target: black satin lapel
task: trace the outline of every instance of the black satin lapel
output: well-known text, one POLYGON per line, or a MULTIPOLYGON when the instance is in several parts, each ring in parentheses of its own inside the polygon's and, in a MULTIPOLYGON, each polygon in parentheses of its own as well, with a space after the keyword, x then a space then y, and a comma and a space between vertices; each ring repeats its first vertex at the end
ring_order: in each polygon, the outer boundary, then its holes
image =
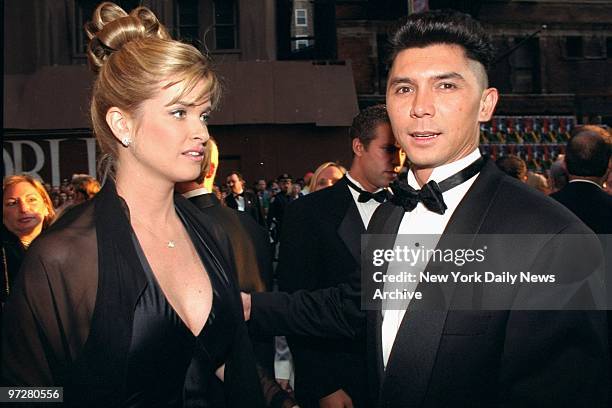
POLYGON ((358 264, 360 263, 361 251, 361 234, 365 233, 365 228, 359 212, 351 196, 351 202, 337 230, 339 236, 346 246, 358 264))
POLYGON ((444 234, 477 234, 486 217, 503 175, 492 161, 488 160, 477 178, 453 214, 446 227, 444 234))
MULTIPOLYGON (((382 357, 382 346, 381 331, 382 319, 380 306, 373 309, 366 313, 367 343, 367 348, 368 352, 367 361, 369 375, 368 379, 370 392, 371 407, 378 401, 380 393, 380 386, 384 373, 384 369, 382 357)), ((378 207, 374 213, 368 226, 367 233, 375 235, 381 234, 385 234, 387 239, 385 243, 381 245, 377 241, 377 245, 391 248, 395 241, 394 237, 397 233, 402 219, 405 212, 402 208, 389 202, 385 202, 378 207)), ((366 260, 362 267, 364 270, 362 276, 371 276, 373 272, 371 262, 366 260)), ((383 270, 386 272, 388 265, 383 265, 377 270, 383 270)), ((366 253, 370 252, 374 248, 369 248, 366 253)))
POLYGON ((408 310, 399 329, 391 352, 386 370, 381 392, 381 397, 384 406, 395 407, 404 407, 409 400, 411 406, 421 406, 429 383, 447 313, 446 311, 412 311, 408 310))

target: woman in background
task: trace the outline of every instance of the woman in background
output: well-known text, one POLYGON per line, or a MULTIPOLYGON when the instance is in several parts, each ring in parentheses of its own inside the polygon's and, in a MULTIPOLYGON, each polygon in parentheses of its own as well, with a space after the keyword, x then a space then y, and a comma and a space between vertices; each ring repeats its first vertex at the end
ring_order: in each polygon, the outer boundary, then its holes
POLYGON ((28 175, 12 175, 4 178, 3 183, 3 215, 2 238, 2 250, 3 272, 0 279, 1 289, 1 300, 3 304, 11 290, 15 278, 19 270, 26 251, 34 239, 39 236, 42 231, 51 224, 55 217, 55 212, 50 197, 41 182, 28 175))
POLYGON ((215 375, 224 381, 226 407, 263 407, 262 394, 243 317, 228 238, 215 222, 172 191, 176 182, 193 180, 200 174, 205 143, 208 139, 207 120, 221 90, 207 59, 195 47, 172 40, 151 10, 141 6, 128 14, 114 3, 105 2, 97 7, 86 30, 90 39, 88 58, 96 77, 92 92, 91 115, 94 130, 108 170, 103 188, 94 198, 66 213, 29 251, 15 289, 6 307, 2 360, 4 381, 8 383, 30 386, 63 386, 66 406, 111 407, 183 406, 190 396, 184 393, 185 374, 191 365, 198 367, 204 387, 215 375))
POLYGON ((342 166, 336 163, 332 162, 327 162, 322 164, 315 170, 314 174, 311 179, 309 185, 309 190, 311 193, 316 191, 322 189, 332 186, 336 182, 342 178, 346 173, 346 169, 342 166))

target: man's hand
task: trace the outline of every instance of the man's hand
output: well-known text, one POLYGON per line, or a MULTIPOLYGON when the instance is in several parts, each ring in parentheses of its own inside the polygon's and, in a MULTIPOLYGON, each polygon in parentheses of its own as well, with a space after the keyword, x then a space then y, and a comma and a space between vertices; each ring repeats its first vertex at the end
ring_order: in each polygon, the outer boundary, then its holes
POLYGON ((244 317, 244 321, 249 321, 251 312, 251 295, 243 292, 241 292, 241 297, 243 305, 244 317))
POLYGON ((343 390, 339 389, 333 393, 319 400, 319 408, 353 408, 352 400, 348 394, 343 390))

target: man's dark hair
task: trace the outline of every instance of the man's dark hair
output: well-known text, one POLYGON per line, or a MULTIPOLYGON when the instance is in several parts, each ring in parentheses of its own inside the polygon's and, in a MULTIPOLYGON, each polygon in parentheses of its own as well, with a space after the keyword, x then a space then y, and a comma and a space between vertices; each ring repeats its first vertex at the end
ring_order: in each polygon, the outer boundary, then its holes
POLYGON ((605 175, 608 167, 611 154, 610 134, 604 129, 600 127, 592 125, 586 125, 574 128, 571 133, 570 138, 567 144, 565 160, 567 169, 569 174, 574 176, 591 177, 601 177, 605 175))
POLYGON ((497 167, 505 173, 514 178, 524 181, 523 179, 527 172, 527 167, 525 162, 519 157, 515 155, 510 154, 501 157, 496 160, 497 167))
POLYGON ((495 55, 495 49, 489 36, 478 21, 467 14, 452 10, 433 10, 425 12, 413 14, 408 17, 406 22, 394 35, 391 41, 392 50, 390 63, 392 63, 400 52, 409 48, 422 48, 437 44, 460 45, 465 51, 467 58, 480 62, 488 70, 495 55))
POLYGON ((382 123, 386 123, 389 124, 390 122, 385 105, 380 104, 368 107, 364 109, 355 117, 349 130, 349 136, 351 140, 358 138, 367 150, 371 142, 375 136, 375 130, 378 125, 382 123))
POLYGON ((233 170, 227 174, 226 178, 228 178, 233 175, 235 174, 238 178, 240 181, 244 182, 244 179, 241 173, 235 170, 233 170))

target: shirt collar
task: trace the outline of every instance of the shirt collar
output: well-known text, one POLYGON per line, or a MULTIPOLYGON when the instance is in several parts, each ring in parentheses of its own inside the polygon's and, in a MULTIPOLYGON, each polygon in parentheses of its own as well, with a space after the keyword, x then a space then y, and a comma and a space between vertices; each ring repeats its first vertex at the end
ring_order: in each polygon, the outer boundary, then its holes
MULTIPOLYGON (((433 180, 438 183, 457 173, 477 160, 481 157, 480 150, 477 148, 466 156, 456 161, 434 168, 431 175, 427 181, 433 180)), ((412 171, 408 171, 408 183, 413 187, 418 189, 420 188, 412 171)))
POLYGON ((581 182, 586 183, 590 183, 596 186, 600 189, 603 190, 602 186, 590 180, 582 179, 572 179, 574 180, 570 180, 569 183, 581 182))
POLYGON ((201 187, 187 192, 182 194, 184 198, 188 198, 187 199, 204 194, 208 194, 211 192, 209 191, 205 187, 201 187))

